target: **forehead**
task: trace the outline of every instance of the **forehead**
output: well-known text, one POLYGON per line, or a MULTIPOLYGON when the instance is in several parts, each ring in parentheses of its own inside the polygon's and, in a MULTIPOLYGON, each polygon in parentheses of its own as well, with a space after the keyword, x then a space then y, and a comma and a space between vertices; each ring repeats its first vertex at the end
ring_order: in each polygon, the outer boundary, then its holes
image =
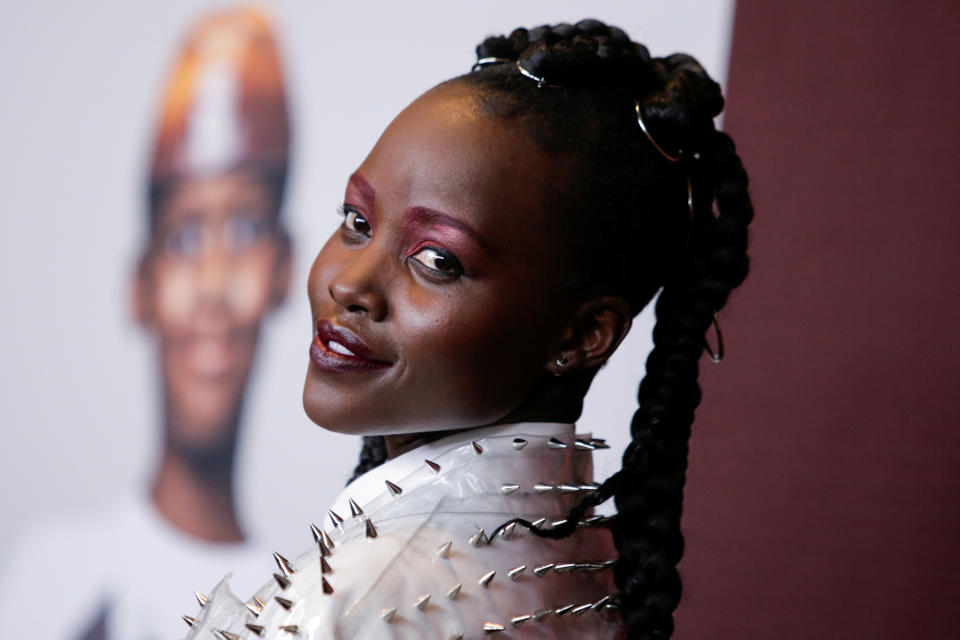
POLYGON ((378 200, 383 196, 417 205, 438 209, 463 218, 482 229, 514 227, 522 222, 541 223, 545 212, 549 183, 560 171, 555 161, 528 136, 520 122, 499 120, 483 112, 476 99, 465 87, 441 86, 421 96, 391 123, 359 170, 376 191, 378 200))
POLYGON ((216 175, 191 177, 179 180, 172 186, 161 202, 158 210, 159 222, 173 222, 185 218, 194 218, 215 219, 229 217, 238 213, 261 215, 269 213, 271 202, 270 190, 264 181, 252 172, 238 170, 216 175))

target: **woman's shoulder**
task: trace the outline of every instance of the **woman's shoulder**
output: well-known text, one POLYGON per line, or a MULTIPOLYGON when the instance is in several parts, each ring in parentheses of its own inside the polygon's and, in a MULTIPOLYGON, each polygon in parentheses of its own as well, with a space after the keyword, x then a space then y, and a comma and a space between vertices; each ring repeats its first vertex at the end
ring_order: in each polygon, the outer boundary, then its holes
POLYGON ((606 608, 613 590, 611 548, 602 530, 584 531, 567 540, 544 540, 515 529, 508 535, 491 537, 478 529, 466 537, 461 527, 440 527, 428 525, 413 530, 387 527, 371 536, 344 539, 331 545, 333 538, 325 535, 306 553, 291 561, 278 555, 278 570, 271 580, 246 602, 233 595, 224 580, 211 594, 196 621, 191 637, 204 638, 200 631, 209 630, 222 640, 297 636, 314 640, 339 639, 419 638, 444 640, 475 637, 525 627, 539 627, 525 635, 550 638, 615 637, 617 616, 606 608))
POLYGON ((277 554, 277 572, 249 601, 241 601, 220 584, 198 618, 194 630, 209 629, 221 639, 279 637, 294 633, 313 640, 403 638, 450 640, 512 631, 530 638, 615 638, 620 621, 612 610, 614 547, 602 520, 590 519, 570 537, 558 540, 543 539, 519 526, 500 526, 518 515, 545 527, 564 517, 582 489, 590 490, 589 451, 575 448, 572 434, 563 439, 492 437, 446 448, 412 471, 399 474, 400 466, 389 463, 367 475, 383 487, 379 492, 348 498, 345 519, 334 513, 326 530, 312 526, 315 542, 307 552, 291 560, 277 554))

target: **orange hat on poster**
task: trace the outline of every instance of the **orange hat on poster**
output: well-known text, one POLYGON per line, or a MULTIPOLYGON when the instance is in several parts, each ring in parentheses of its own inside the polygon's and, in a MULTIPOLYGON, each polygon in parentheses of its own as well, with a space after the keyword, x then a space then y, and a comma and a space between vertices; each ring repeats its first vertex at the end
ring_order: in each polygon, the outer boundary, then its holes
POLYGON ((158 129, 154 145, 150 176, 154 180, 218 173, 240 167, 285 170, 288 161, 290 138, 284 82, 270 18, 259 9, 243 8, 218 12, 204 18, 189 32, 163 96, 158 129))

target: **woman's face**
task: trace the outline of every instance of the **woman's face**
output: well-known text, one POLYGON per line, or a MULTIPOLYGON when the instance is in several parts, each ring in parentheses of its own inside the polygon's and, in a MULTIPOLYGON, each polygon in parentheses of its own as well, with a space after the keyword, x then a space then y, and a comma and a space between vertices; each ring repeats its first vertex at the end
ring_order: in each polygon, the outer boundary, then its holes
POLYGON ((242 395, 253 361, 261 321, 272 305, 283 297, 288 271, 288 254, 272 223, 273 203, 268 188, 250 173, 232 172, 223 175, 185 180, 177 185, 160 206, 152 245, 137 283, 141 319, 158 337, 168 422, 173 440, 191 448, 220 447, 231 443, 242 395))
POLYGON ((343 225, 332 235, 315 260, 307 285, 314 326, 303 404, 311 420, 331 430, 350 433, 396 433, 464 428, 500 422, 522 405, 556 356, 572 304, 563 294, 561 257, 549 228, 551 218, 546 210, 548 180, 563 180, 565 172, 529 138, 519 124, 498 121, 484 114, 465 88, 445 85, 423 95, 396 118, 346 185, 343 225))

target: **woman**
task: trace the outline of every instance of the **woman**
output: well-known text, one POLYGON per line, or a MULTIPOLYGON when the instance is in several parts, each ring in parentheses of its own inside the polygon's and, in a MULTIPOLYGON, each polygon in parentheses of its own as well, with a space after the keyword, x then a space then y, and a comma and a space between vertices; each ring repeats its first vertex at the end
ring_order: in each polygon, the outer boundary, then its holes
POLYGON ((528 638, 669 638, 681 589, 676 567, 683 550, 680 517, 689 430, 700 396, 696 372, 707 332, 730 292, 747 275, 746 227, 752 216, 745 174, 729 139, 712 125, 723 104, 719 88, 692 57, 652 58, 620 30, 592 21, 515 32, 482 42, 474 70, 426 92, 394 120, 346 186, 342 225, 319 254, 310 275, 309 293, 315 327, 303 406, 313 421, 337 432, 382 436, 366 440, 359 473, 334 506, 326 530, 313 526, 317 546, 292 563, 278 554, 276 579, 243 603, 222 582, 204 604, 191 636, 341 638, 474 638, 489 634, 528 638), (628 331, 631 320, 659 290, 657 325, 622 470, 599 486, 592 484, 590 452, 605 443, 572 430, 591 380, 628 331), (619 513, 611 520, 590 516, 588 509, 613 496, 619 513))
MULTIPOLYGON (((109 505, 77 516, 62 516, 27 533, 0 579, 0 615, 6 622, 3 637, 26 637, 35 633, 36 620, 43 619, 43 637, 56 640, 143 639, 175 637, 181 623, 168 615, 171 608, 188 600, 191 583, 218 578, 225 564, 252 574, 263 558, 262 546, 242 528, 235 504, 234 473, 245 400, 261 330, 285 299, 290 277, 290 245, 284 224, 283 204, 290 151, 289 123, 284 75, 271 18, 258 10, 243 7, 206 13, 190 25, 162 90, 147 175, 148 209, 144 236, 131 287, 134 316, 155 349, 159 397, 160 448, 148 487, 129 487, 109 505), (53 571, 61 592, 56 608, 35 597, 48 583, 53 571), (69 536, 79 554, 63 547, 64 530, 69 536), (125 556, 123 566, 102 559, 125 556)), ((104 465, 124 452, 104 451, 104 465)))

